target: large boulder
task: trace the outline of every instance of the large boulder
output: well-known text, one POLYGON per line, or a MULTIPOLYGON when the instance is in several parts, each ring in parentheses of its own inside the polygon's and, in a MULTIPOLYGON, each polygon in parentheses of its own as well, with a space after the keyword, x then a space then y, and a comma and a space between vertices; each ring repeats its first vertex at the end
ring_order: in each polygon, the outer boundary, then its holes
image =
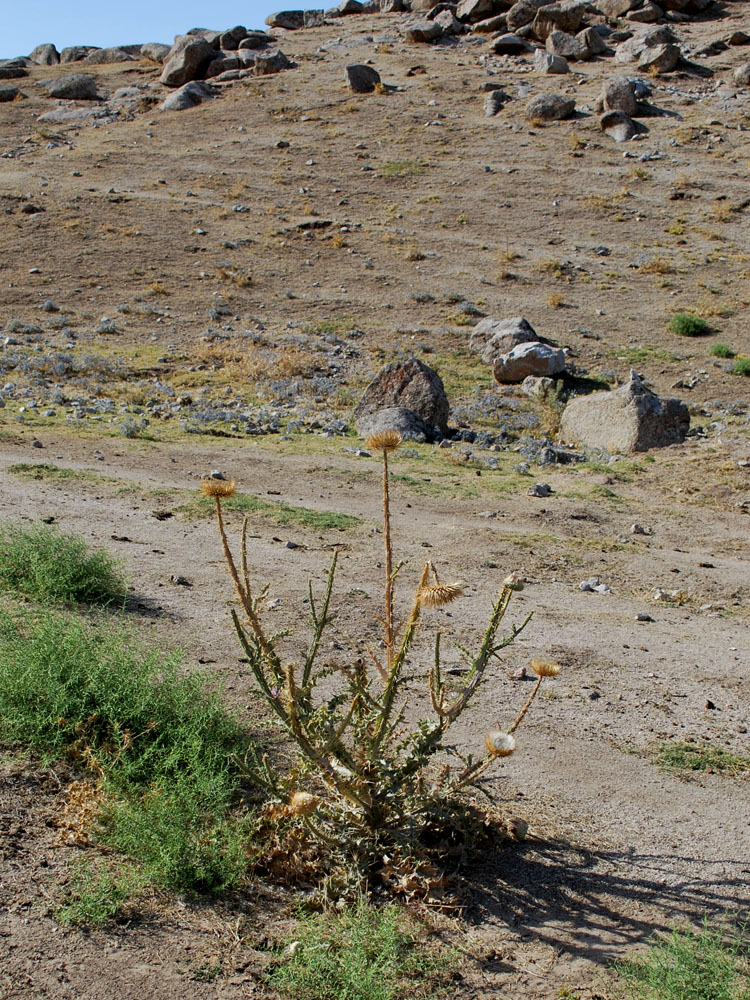
POLYGON ((365 64, 351 64, 346 66, 346 71, 350 89, 355 93, 370 93, 374 91, 377 85, 381 83, 381 79, 379 73, 372 67, 365 64))
POLYGON ((533 21, 539 8, 546 5, 546 0, 520 0, 511 7, 506 16, 507 30, 513 32, 533 21))
POLYGON ((506 354, 502 355, 495 360, 493 372, 496 381, 502 384, 511 384, 523 382, 529 376, 552 378, 563 373, 565 369, 565 355, 562 350, 537 341, 518 344, 506 354))
POLYGON ((526 40, 513 33, 506 33, 492 40, 491 44, 491 48, 494 53, 500 55, 520 55, 530 51, 532 47, 526 40))
POLYGON ((204 37, 192 35, 177 36, 166 60, 160 82, 169 87, 181 87, 186 83, 202 77, 203 73, 216 54, 214 47, 204 37))
POLYGON ((540 41, 544 41, 552 31, 557 30, 569 33, 577 32, 582 22, 583 17, 590 5, 584 0, 564 0, 559 3, 551 3, 539 8, 533 22, 533 33, 540 41))
POLYGON ((549 54, 560 57, 566 60, 573 60, 586 61, 592 56, 587 43, 584 39, 559 30, 554 30, 548 34, 545 44, 546 49, 549 54))
POLYGON ((418 415, 411 409, 404 407, 387 407, 377 411, 366 413, 356 419, 356 427, 360 435, 364 437, 390 431, 396 432, 405 440, 424 442, 430 436, 430 432, 418 415))
POLYGON ((533 98, 527 103, 526 114, 529 120, 552 121, 565 119, 575 112, 575 100, 560 94, 550 93, 548 94, 540 94, 533 98))
POLYGON ((95 49, 87 54, 82 61, 85 63, 99 65, 110 64, 134 60, 133 56, 124 49, 120 47, 107 47, 109 48, 95 49))
POLYGON ((265 19, 265 24, 273 28, 279 28, 289 30, 297 30, 304 27, 304 12, 300 10, 278 12, 268 15, 265 19))
POLYGON ((216 96, 216 90, 208 84, 202 81, 190 81, 169 95, 160 106, 161 110, 170 111, 184 110, 192 108, 216 96))
POLYGON ((459 21, 472 23, 480 21, 493 12, 494 6, 492 0, 460 0, 456 8, 455 15, 459 21))
POLYGON ((74 100, 95 100, 99 99, 96 82, 92 77, 84 74, 77 73, 63 76, 43 83, 50 98, 74 100))
POLYGON ((29 59, 36 64, 49 66, 56 65, 60 62, 60 56, 54 44, 50 43, 45 43, 35 47, 29 55, 29 59))
POLYGON ((741 86, 750 86, 750 62, 746 62, 736 67, 733 72, 733 79, 735 83, 741 86))
POLYGON ((16 99, 19 93, 18 88, 12 85, 6 84, 0 84, 0 103, 10 102, 16 99))
POLYGON ((289 68, 292 64, 286 55, 279 49, 271 49, 257 52, 254 59, 254 70, 256 75, 268 75, 277 73, 289 68))
POLYGON ((639 125, 626 112, 618 110, 604 112, 600 119, 601 130, 616 142, 623 142, 631 139, 640 132, 639 125))
POLYGON ((638 61, 644 50, 657 46, 674 42, 674 35, 668 25, 663 25, 655 28, 646 29, 637 33, 619 44, 615 52, 615 63, 624 64, 638 61))
POLYGON ((237 26, 221 33, 219 40, 219 47, 223 50, 237 50, 241 41, 249 35, 248 30, 243 26, 237 26))
POLYGON ((617 76, 605 83, 602 93, 602 106, 604 111, 621 111, 628 115, 633 116, 637 111, 637 104, 634 85, 631 80, 623 76, 617 76))
POLYGON ((157 63, 163 64, 168 57, 171 50, 171 46, 161 43, 146 43, 141 46, 140 53, 142 57, 157 63))
POLYGON ((261 31, 250 31, 246 36, 239 44, 239 49, 257 49, 265 47, 275 40, 273 36, 261 31))
POLYGON ((469 345, 470 350, 475 353, 483 354, 491 342, 504 348, 496 353, 505 353, 518 344, 522 343, 542 340, 528 321, 521 316, 499 319, 489 316, 479 321, 473 329, 470 336, 469 345))
POLYGON ((446 433, 449 413, 449 404, 442 381, 435 371, 417 359, 412 358, 407 361, 396 361, 384 367, 366 389, 354 412, 355 422, 359 429, 364 418, 388 408, 404 408, 413 412, 430 432, 446 433))
POLYGON ((687 406, 680 400, 672 398, 662 399, 646 387, 635 373, 631 372, 630 381, 618 389, 575 399, 566 406, 561 419, 560 440, 594 448, 600 448, 612 453, 624 454, 665 446, 683 441, 689 428, 690 418, 687 406))
POLYGON ((27 76, 28 72, 25 67, 15 60, 8 60, 0 64, 0 80, 9 79, 19 79, 27 76))
POLYGON ((71 46, 63 49, 60 55, 60 62, 64 64, 82 61, 88 54, 94 50, 94 47, 88 46, 71 46))
POLYGON ((567 61, 564 57, 552 54, 544 49, 539 48, 535 50, 535 59, 534 68, 535 72, 547 75, 562 75, 569 72, 569 66, 567 61))
POLYGON ((403 30, 404 37, 408 42, 417 43, 429 43, 438 39, 442 36, 442 29, 440 25, 433 20, 422 18, 416 18, 408 23, 403 30))
POLYGON ((670 43, 666 43, 645 48, 641 53, 638 59, 638 69, 643 72, 647 72, 657 75, 670 72, 676 68, 681 58, 681 52, 677 45, 670 43))

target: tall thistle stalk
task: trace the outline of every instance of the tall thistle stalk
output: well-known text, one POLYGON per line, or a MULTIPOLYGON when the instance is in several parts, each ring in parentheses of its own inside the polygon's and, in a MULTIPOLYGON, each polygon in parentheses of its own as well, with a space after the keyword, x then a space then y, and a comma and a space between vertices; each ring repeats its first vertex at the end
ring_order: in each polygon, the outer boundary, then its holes
POLYGON ((266 590, 255 595, 250 583, 247 553, 247 518, 243 524, 239 560, 232 554, 221 504, 233 496, 235 484, 205 478, 201 490, 214 500, 219 539, 241 609, 231 611, 235 630, 261 693, 293 746, 297 761, 287 773, 271 766, 267 757, 251 751, 248 755, 249 774, 275 804, 272 815, 299 822, 309 837, 325 846, 327 856, 344 864, 359 879, 382 872, 385 857, 420 858, 427 852, 426 835, 442 828, 467 839, 477 808, 464 795, 486 771, 516 750, 515 732, 533 702, 543 678, 559 672, 556 664, 533 662, 539 678, 525 704, 510 727, 486 733, 482 755, 464 754, 444 742, 448 730, 467 709, 486 678, 489 666, 528 624, 531 614, 502 637, 497 634, 514 592, 523 586, 513 574, 503 582, 476 654, 461 649, 468 667, 460 683, 444 676, 441 667, 441 634, 437 631, 430 668, 404 670, 425 613, 453 602, 464 594, 461 584, 442 582, 432 561, 425 563, 408 613, 400 623, 395 619, 396 585, 400 564, 394 565, 391 524, 389 456, 402 442, 396 433, 383 433, 367 439, 367 446, 382 456, 383 528, 385 550, 383 632, 385 660, 369 653, 378 673, 369 672, 366 658, 355 658, 349 665, 318 665, 322 639, 331 620, 330 609, 337 559, 334 554, 320 603, 308 586, 312 634, 301 666, 285 659, 278 648, 285 636, 268 634, 262 622, 259 603, 266 590), (430 705, 433 717, 414 722, 414 684, 422 681, 422 710, 430 705))

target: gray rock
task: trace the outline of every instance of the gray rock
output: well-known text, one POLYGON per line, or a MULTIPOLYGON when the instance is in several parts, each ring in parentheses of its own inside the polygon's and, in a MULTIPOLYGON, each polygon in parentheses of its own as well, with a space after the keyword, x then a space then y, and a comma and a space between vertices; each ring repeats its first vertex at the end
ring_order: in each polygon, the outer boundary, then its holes
POLYGON ((531 45, 517 34, 513 33, 509 33, 500 36, 492 41, 491 48, 494 53, 500 55, 518 55, 531 51, 531 45))
POLYGON ((736 67, 733 72, 733 79, 735 83, 741 86, 750 86, 750 62, 746 62, 736 67))
POLYGON ((97 105, 93 107, 84 107, 70 106, 58 107, 39 116, 38 121, 44 123, 70 124, 81 123, 98 119, 105 119, 112 120, 113 115, 97 105))
POLYGON ((612 50, 608 48, 605 39, 595 26, 584 28, 575 36, 588 47, 589 51, 592 56, 608 54, 612 55, 612 50))
POLYGON ((412 410, 428 429, 446 433, 449 413, 449 405, 442 381, 436 371, 413 357, 407 361, 396 361, 384 367, 366 389, 354 412, 357 427, 362 416, 387 408, 400 407, 412 410))
POLYGON ((486 20, 472 24, 471 28, 474 33, 484 33, 507 32, 507 17, 503 14, 498 14, 486 20))
POLYGON ((741 30, 733 30, 727 38, 727 44, 731 46, 741 46, 750 44, 750 35, 748 32, 741 30))
POLYGON ((637 62, 645 49, 674 42, 674 36, 669 26, 665 25, 654 28, 643 30, 622 42, 618 45, 615 54, 615 61, 622 64, 637 62))
POLYGON ((382 13, 397 13, 405 10, 403 0, 379 0, 379 8, 382 13))
POLYGON ((533 332, 529 333, 522 328, 516 328, 507 332, 498 332, 488 341, 481 355, 483 362, 493 366, 500 361, 517 347, 522 344, 540 343, 545 344, 546 342, 533 332))
POLYGON ((54 44, 50 43, 45 43, 35 47, 29 55, 29 59, 36 64, 49 66, 56 65, 60 62, 60 55, 54 44))
POLYGON ((506 16, 508 30, 513 32, 533 21, 539 8, 546 5, 545 0, 538 2, 534 0, 520 0, 511 7, 506 16))
POLYGON ((371 93, 381 81, 379 73, 372 67, 365 64, 351 64, 346 66, 346 72, 350 89, 355 93, 371 93))
POLYGON ((338 11, 342 15, 360 14, 363 10, 363 4, 357 0, 341 0, 337 6, 338 11))
MULTIPOLYGON (((240 64, 239 51, 230 51, 220 50, 214 53, 214 57, 205 69, 204 74, 205 78, 209 79, 231 70, 236 70, 245 65, 244 61, 240 64)), ((248 53, 250 60, 250 64, 254 64, 255 58, 252 53, 248 53)))
POLYGON ((176 111, 190 109, 216 96, 216 90, 208 84, 202 81, 190 81, 169 95, 160 106, 161 110, 168 111, 176 111))
POLYGON ((639 4, 640 0, 597 0, 596 7, 604 16, 611 20, 617 20, 625 16, 631 10, 639 4))
POLYGON ((527 376, 523 381, 521 385, 522 391, 527 395, 533 398, 545 399, 555 388, 555 381, 549 377, 527 376))
POLYGON ((74 100, 97 100, 99 97, 95 80, 90 76, 83 74, 70 74, 42 83, 51 98, 74 100))
POLYGON ((552 492, 551 486, 547 483, 541 482, 543 483, 538 483, 531 486, 527 489, 527 495, 539 498, 546 498, 550 496, 552 492))
POLYGON ((569 72, 569 68, 567 60, 561 56, 553 54, 543 49, 536 49, 535 54, 535 61, 534 68, 537 73, 548 75, 562 75, 569 72))
POLYGON ((14 64, 14 61, 8 61, 3 64, 0 64, 0 80, 25 78, 28 74, 27 69, 23 66, 18 64, 14 64))
POLYGON ((285 54, 280 49, 272 49, 257 52, 255 56, 254 71, 256 75, 268 75, 277 73, 289 68, 292 64, 285 54))
POLYGON ((597 393, 572 400, 563 412, 560 429, 560 439, 566 442, 575 442, 591 448, 601 448, 611 453, 625 454, 665 446, 683 441, 689 428, 690 418, 687 406, 679 399, 661 399, 646 387, 637 375, 632 372, 629 382, 614 391, 597 393))
POLYGON ((254 50, 261 48, 270 44, 274 40, 273 36, 261 31, 250 31, 247 35, 239 44, 239 50, 249 49, 254 50))
POLYGON ((478 22, 493 12, 494 6, 492 0, 460 0, 454 14, 459 21, 472 23, 478 22))
POLYGON ((163 64, 168 57, 171 47, 162 43, 146 43, 141 46, 141 56, 157 63, 163 64))
POLYGON ((521 316, 499 319, 488 316, 479 321, 473 329, 470 336, 469 345, 470 350, 475 353, 483 354, 489 343, 494 340, 499 344, 507 343, 506 352, 519 343, 538 341, 543 341, 528 321, 521 316))
POLYGON ((630 140, 640 131, 638 126, 634 120, 625 112, 620 110, 612 110, 604 113, 600 119, 600 127, 606 134, 616 142, 622 142, 630 140))
POLYGON ((265 19, 265 24, 273 28, 280 28, 288 30, 297 30, 304 27, 304 12, 300 10, 282 11, 268 15, 265 19))
POLYGON ((433 20, 429 20, 425 18, 414 19, 407 23, 403 30, 404 37, 408 42, 420 44, 423 43, 429 43, 438 39, 442 36, 442 28, 433 20))
POLYGON ((223 50, 237 50, 242 40, 248 36, 248 30, 243 26, 238 25, 222 32, 219 38, 219 48, 223 50))
POLYGON ((647 47, 640 54, 637 65, 639 70, 658 74, 670 72, 676 68, 681 56, 680 49, 672 43, 665 43, 652 47, 647 47))
POLYGON ((638 23, 652 23, 657 21, 665 15, 663 9, 650 1, 652 0, 646 0, 642 5, 628 12, 626 16, 626 20, 638 23))
POLYGON ((18 87, 8 84, 0 84, 0 103, 6 103, 15 100, 19 93, 18 87))
POLYGON ((538 9, 533 22, 533 33, 540 41, 544 42, 552 31, 557 30, 569 33, 576 32, 580 27, 585 12, 589 6, 587 0, 563 0, 563 2, 548 4, 538 9))
POLYGON ((519 343, 508 353, 499 357, 495 362, 493 372, 496 381, 502 384, 522 383, 530 374, 537 377, 551 377, 562 374, 565 369, 565 355, 563 351, 540 342, 519 343))
POLYGON ((159 81, 166 86, 177 88, 193 80, 200 78, 209 64, 215 56, 216 52, 212 45, 203 37, 192 35, 182 35, 177 37, 166 59, 163 72, 159 81))
POLYGON ((86 64, 100 65, 117 63, 129 61, 133 61, 133 56, 121 47, 107 47, 109 48, 95 49, 87 54, 82 61, 86 64))
POLYGON ((511 100, 510 96, 503 90, 496 88, 487 93, 484 103, 484 112, 487 117, 493 117, 501 111, 505 104, 511 100))
POLYGON ((463 25, 453 14, 451 10, 444 10, 435 16, 434 21, 441 27, 443 36, 449 36, 460 35, 466 30, 463 25))
POLYGON ((553 30, 548 34, 545 44, 546 50, 551 54, 570 60, 584 61, 590 58, 591 54, 587 44, 577 36, 558 30, 553 30))
POLYGON ((325 24, 325 13, 323 9, 315 9, 311 10, 307 10, 303 12, 303 20, 305 28, 310 28, 322 26, 325 24))
POLYGON ((526 107, 526 115, 531 120, 538 119, 544 121, 562 120, 572 115, 575 110, 575 100, 560 94, 551 93, 549 94, 540 94, 530 100, 526 107))
POLYGON ((631 80, 623 76, 617 76, 605 83, 602 92, 602 106, 605 111, 621 111, 630 116, 635 115, 637 111, 637 104, 634 85, 631 80))
POLYGON ((94 48, 90 46, 72 46, 62 49, 60 56, 60 62, 66 64, 72 62, 78 62, 83 60, 94 48))
POLYGON ((356 419, 355 425, 359 434, 364 437, 388 431, 394 431, 400 434, 404 440, 423 442, 428 439, 428 429, 418 415, 411 409, 404 407, 387 407, 377 411, 365 413, 356 419))

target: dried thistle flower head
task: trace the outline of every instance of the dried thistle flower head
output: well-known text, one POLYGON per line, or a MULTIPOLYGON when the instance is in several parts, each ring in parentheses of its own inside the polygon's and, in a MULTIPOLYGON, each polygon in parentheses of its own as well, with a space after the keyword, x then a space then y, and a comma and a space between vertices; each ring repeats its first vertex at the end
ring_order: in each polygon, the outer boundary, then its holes
POLYGON ((561 670, 561 666, 557 663, 550 661, 544 661, 535 659, 530 661, 530 668, 540 677, 553 677, 558 675, 561 670))
POLYGON ((524 581, 517 573, 511 573, 503 580, 503 586, 508 588, 513 591, 522 591, 524 588, 524 581))
POLYGON ((396 450, 402 443, 402 437, 397 431, 383 431, 366 437, 365 442, 367 449, 374 451, 380 451, 386 453, 396 450))
POLYGON ((486 734, 485 743, 488 751, 492 756, 501 757, 509 756, 516 750, 516 740, 511 734, 503 732, 499 730, 491 730, 486 734))
POLYGON ((221 480, 210 477, 205 477, 201 479, 201 490, 203 494, 209 497, 227 498, 232 496, 235 491, 235 480, 227 481, 221 480))
POLYGON ((314 795, 307 792, 298 791, 292 795, 289 804, 289 809, 292 814, 300 816, 308 816, 315 812, 319 799, 314 795))
POLYGON ((446 584, 436 583, 436 584, 425 586, 420 589, 418 593, 418 599, 420 604, 424 607, 431 607, 436 608, 445 605, 462 596, 464 591, 463 585, 459 583, 450 583, 446 584))

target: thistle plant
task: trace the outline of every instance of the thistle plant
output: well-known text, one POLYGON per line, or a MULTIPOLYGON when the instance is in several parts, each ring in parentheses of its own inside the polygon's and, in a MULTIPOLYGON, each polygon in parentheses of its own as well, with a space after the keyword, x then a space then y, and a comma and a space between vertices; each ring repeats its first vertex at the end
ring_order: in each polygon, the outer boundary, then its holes
POLYGON ((402 442, 396 433, 382 433, 367 439, 367 448, 380 454, 382 462, 384 573, 383 641, 380 653, 370 649, 368 657, 354 655, 346 664, 320 663, 322 638, 333 617, 330 610, 337 558, 334 552, 323 593, 317 600, 309 584, 310 638, 300 663, 285 658, 280 649, 286 634, 271 635, 263 621, 260 606, 266 590, 254 591, 250 581, 247 551, 247 519, 243 526, 238 558, 229 544, 221 501, 234 493, 234 483, 204 479, 201 490, 214 499, 221 546, 241 607, 231 612, 235 631, 264 700, 292 743, 295 763, 284 774, 264 756, 251 750, 247 759, 250 778, 268 794, 270 814, 298 824, 311 842, 321 845, 332 866, 372 885, 403 861, 426 859, 430 846, 465 854, 473 831, 486 822, 486 814, 477 812, 476 796, 481 776, 516 751, 515 731, 524 718, 545 676, 554 676, 559 666, 535 661, 538 679, 530 696, 510 726, 493 730, 477 740, 476 754, 462 752, 446 739, 452 726, 469 707, 486 678, 491 664, 528 624, 531 614, 502 637, 498 630, 514 593, 524 586, 514 573, 506 578, 493 605, 477 651, 460 650, 467 664, 459 682, 442 669, 440 631, 436 632, 430 667, 412 666, 410 654, 425 617, 463 596, 462 584, 442 582, 431 560, 424 565, 407 615, 400 619, 396 613, 396 586, 403 563, 394 563, 391 526, 389 456, 402 442), (415 709, 429 708, 429 717, 414 721, 415 709))

